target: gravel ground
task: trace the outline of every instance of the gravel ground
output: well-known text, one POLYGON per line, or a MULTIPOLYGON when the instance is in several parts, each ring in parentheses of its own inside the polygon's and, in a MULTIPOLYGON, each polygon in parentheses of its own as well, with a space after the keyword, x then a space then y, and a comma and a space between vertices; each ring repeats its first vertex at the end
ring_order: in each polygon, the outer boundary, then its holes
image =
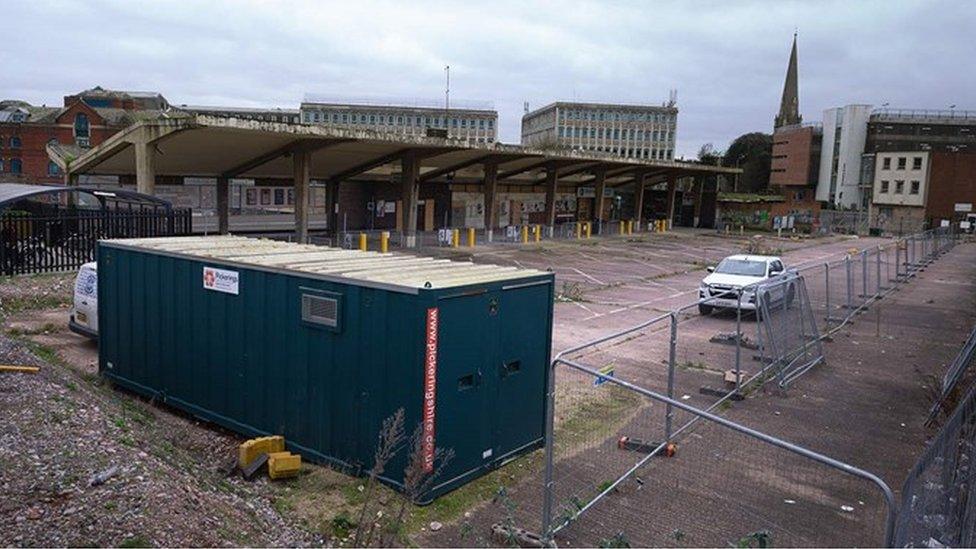
MULTIPOLYGON (((130 394, 115 390, 95 375, 71 368, 40 347, 35 354, 26 343, 0 335, 0 363, 41 366, 40 374, 0 374, 0 494, 0 546, 226 546, 230 545, 287 546, 320 544, 325 541, 284 518, 275 510, 275 499, 266 479, 251 483, 222 474, 219 469, 234 457, 239 438, 212 428, 202 428, 191 418, 160 410, 130 394)), ((8 279, 0 291, 9 312, 11 303, 23 304, 13 296, 42 296, 53 303, 64 291, 64 284, 57 277, 16 279, 14 291, 8 279)))

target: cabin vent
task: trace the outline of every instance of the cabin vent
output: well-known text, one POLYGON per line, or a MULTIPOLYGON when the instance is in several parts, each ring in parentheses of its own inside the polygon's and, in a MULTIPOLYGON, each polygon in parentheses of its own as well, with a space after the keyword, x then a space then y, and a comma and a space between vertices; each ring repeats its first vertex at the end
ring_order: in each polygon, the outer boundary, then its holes
POLYGON ((334 328, 338 327, 338 300, 334 298, 303 294, 302 297, 302 320, 309 323, 334 328))

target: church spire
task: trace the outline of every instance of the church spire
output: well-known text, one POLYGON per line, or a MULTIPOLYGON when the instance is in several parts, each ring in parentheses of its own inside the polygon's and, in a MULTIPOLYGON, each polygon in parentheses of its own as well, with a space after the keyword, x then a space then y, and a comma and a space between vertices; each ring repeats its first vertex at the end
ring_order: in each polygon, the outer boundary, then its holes
POLYGON ((774 128, 801 123, 802 119, 799 113, 798 94, 797 42, 797 34, 794 33, 792 48, 779 112, 775 119, 774 128))

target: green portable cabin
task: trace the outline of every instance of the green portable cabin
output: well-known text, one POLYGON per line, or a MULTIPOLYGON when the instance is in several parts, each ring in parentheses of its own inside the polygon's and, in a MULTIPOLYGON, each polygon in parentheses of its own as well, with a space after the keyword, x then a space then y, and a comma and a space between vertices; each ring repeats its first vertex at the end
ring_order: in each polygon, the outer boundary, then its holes
MULTIPOLYGON (((553 302, 553 274, 545 272, 395 254, 384 254, 230 236, 132 239, 100 241, 98 251, 99 365, 101 373, 121 385, 248 436, 284 434, 289 448, 309 460, 327 463, 354 474, 366 474, 372 466, 382 420, 404 409, 406 436, 420 428, 424 467, 440 471, 417 501, 424 503, 477 477, 515 457, 543 445, 553 302), (432 461, 438 449, 453 451, 445 466, 432 461)), ((402 450, 384 471, 383 481, 402 489, 408 451, 402 450)))

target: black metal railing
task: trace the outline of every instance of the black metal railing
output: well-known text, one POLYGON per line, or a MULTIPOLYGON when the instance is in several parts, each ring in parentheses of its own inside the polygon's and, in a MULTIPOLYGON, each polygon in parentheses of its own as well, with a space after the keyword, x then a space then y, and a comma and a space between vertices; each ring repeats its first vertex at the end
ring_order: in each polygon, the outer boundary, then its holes
POLYGON ((151 210, 78 210, 39 214, 24 212, 9 212, 0 218, 0 274, 9 275, 64 271, 74 269, 87 262, 94 260, 97 240, 104 239, 189 235, 192 229, 191 209, 151 210))

